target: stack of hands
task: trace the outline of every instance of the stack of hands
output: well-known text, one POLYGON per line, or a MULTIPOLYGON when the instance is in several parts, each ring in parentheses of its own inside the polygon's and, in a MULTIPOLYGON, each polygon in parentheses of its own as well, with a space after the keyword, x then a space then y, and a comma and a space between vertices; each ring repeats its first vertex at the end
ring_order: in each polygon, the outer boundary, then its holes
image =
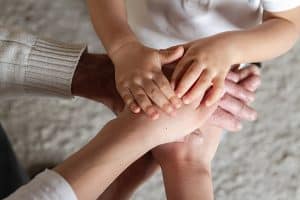
MULTIPOLYGON (((205 94, 205 88, 195 96, 197 100, 189 105, 182 105, 180 99, 187 90, 180 90, 180 88, 188 88, 189 84, 185 84, 174 92, 174 85, 177 81, 178 71, 182 65, 183 47, 177 47, 166 50, 157 51, 143 47, 146 52, 156 58, 157 69, 149 71, 149 65, 154 63, 142 63, 141 71, 137 70, 131 71, 129 66, 133 66, 137 57, 129 59, 127 55, 120 55, 119 63, 123 63, 122 56, 128 60, 132 60, 124 70, 114 68, 113 64, 107 56, 102 55, 84 54, 74 76, 72 88, 74 95, 85 97, 103 103, 119 116, 122 122, 119 128, 129 129, 133 127, 141 134, 151 133, 151 140, 159 139, 151 146, 152 150, 141 157, 127 168, 104 192, 98 199, 128 199, 136 188, 154 173, 159 164, 163 170, 164 177, 185 176, 188 170, 195 178, 199 172, 211 178, 211 163, 218 146, 222 129, 230 131, 239 131, 242 127, 242 120, 252 121, 257 118, 257 112, 248 105, 255 100, 255 92, 261 83, 259 69, 254 64, 242 69, 233 68, 226 74, 221 99, 212 105, 200 103, 201 99, 211 99, 205 94), (142 115, 129 113, 129 109, 136 113, 143 111, 155 121, 150 120, 142 115), (163 112, 167 112, 170 116, 164 115, 163 112), (116 82, 112 78, 116 74, 116 82), (156 103, 157 107, 151 103, 156 103), (128 105, 128 109, 124 109, 128 105)), ((174 189, 170 187, 166 183, 166 191, 174 189)), ((189 77, 189 70, 187 70, 183 75, 189 77)), ((177 187, 184 187, 184 181, 177 187)), ((138 48, 135 54, 143 49, 138 48)), ((198 75, 205 70, 200 69, 198 75)), ((193 95, 193 90, 187 93, 193 95)), ((220 91, 212 89, 209 91, 220 91)), ((173 178, 165 179, 171 181, 173 178)), ((173 192, 167 192, 169 195, 173 192)))

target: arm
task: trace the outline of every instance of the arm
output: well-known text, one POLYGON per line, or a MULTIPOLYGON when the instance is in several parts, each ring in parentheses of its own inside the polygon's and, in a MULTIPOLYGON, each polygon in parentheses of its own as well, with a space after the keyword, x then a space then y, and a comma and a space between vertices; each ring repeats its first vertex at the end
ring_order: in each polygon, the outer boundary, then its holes
POLYGON ((115 79, 117 89, 124 102, 131 111, 135 113, 142 111, 147 114, 150 118, 155 119, 159 117, 158 107, 170 115, 174 115, 175 109, 181 107, 181 101, 176 96, 169 82, 161 71, 162 65, 173 62, 183 55, 183 47, 178 47, 173 55, 168 52, 162 53, 161 51, 147 47, 139 42, 127 23, 126 9, 124 0, 99 1, 95 0, 88 0, 88 5, 93 23, 96 31, 114 64, 115 70, 115 79))
MULTIPOLYGON (((299 37, 300 24, 299 20, 300 16, 300 6, 291 10, 280 12, 275 12, 271 13, 265 11, 264 16, 264 22, 256 27, 246 30, 233 31, 225 32, 195 41, 191 42, 185 46, 186 50, 183 58, 179 62, 172 77, 172 83, 176 88, 177 95, 183 98, 183 102, 188 104, 198 99, 210 88, 208 98, 204 101, 209 106, 217 101, 222 97, 224 88, 224 81, 232 66, 236 64, 259 62, 274 58, 288 51, 296 42, 299 37)), ((274 1, 271 5, 278 5, 280 1, 274 1)))
MULTIPOLYGON (((227 113, 225 116, 217 112, 214 115, 205 125, 200 128, 201 130, 188 135, 182 142, 178 142, 161 145, 152 150, 154 157, 162 167, 164 182, 168 199, 177 200, 194 199, 209 200, 213 200, 213 193, 211 167, 211 162, 216 152, 219 143, 222 130, 219 128, 214 127, 216 120, 219 121, 219 125, 223 124, 223 127, 227 127, 233 121, 228 121, 225 117, 231 113, 236 116, 230 119, 243 118, 246 116, 241 112, 247 112, 250 114, 246 104, 247 104, 254 100, 254 97, 250 100, 244 96, 251 97, 246 93, 239 95, 242 91, 239 87, 232 87, 232 85, 227 82, 226 91, 232 98, 228 101, 223 98, 219 104, 220 108, 228 109, 223 113, 227 113), (236 103, 238 98, 243 104, 236 103)), ((260 84, 260 77, 259 73, 255 67, 251 66, 238 71, 236 75, 238 77, 230 77, 230 79, 235 81, 237 86, 241 86, 250 92, 255 92, 260 84)))
POLYGON ((126 8, 124 0, 115 0, 105 1, 91 0, 87 0, 88 6, 94 27, 98 35, 101 39, 104 46, 110 56, 121 47, 126 44, 137 40, 134 34, 130 28, 127 19, 126 8))
POLYGON ((228 45, 233 47, 235 55, 232 63, 242 63, 259 62, 274 58, 281 55, 286 52, 295 44, 299 37, 300 29, 300 7, 287 11, 273 13, 265 11, 264 14, 264 19, 262 24, 254 28, 248 30, 240 31, 236 31, 224 33, 217 36, 228 45), (225 42, 226 39, 229 42, 225 42))
POLYGON ((82 54, 86 50, 86 45, 77 45, 64 43, 42 38, 26 32, 16 29, 8 29, 0 26, 0 98, 14 98, 21 95, 33 95, 59 97, 69 98, 72 97, 71 90, 71 84, 74 72, 82 54))

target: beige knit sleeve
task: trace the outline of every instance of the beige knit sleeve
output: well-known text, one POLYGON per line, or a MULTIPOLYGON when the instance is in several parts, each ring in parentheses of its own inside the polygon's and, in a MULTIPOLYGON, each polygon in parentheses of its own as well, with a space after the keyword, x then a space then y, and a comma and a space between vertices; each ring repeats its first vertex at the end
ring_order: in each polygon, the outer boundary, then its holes
POLYGON ((37 95, 42 96, 65 97, 65 98, 72 97, 71 88, 72 79, 77 65, 82 54, 86 50, 86 45, 81 45, 69 44, 38 37, 32 34, 15 29, 8 29, 0 26, 0 98, 13 98, 20 95, 37 95))

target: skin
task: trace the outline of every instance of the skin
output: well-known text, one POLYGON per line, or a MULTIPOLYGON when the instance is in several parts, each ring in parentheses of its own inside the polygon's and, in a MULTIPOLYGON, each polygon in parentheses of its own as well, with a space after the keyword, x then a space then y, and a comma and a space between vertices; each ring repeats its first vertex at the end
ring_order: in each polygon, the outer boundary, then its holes
POLYGON ((181 104, 181 100, 176 96, 174 91, 169 82, 162 72, 162 66, 168 62, 174 61, 183 55, 183 47, 177 47, 177 52, 171 59, 168 55, 168 61, 166 58, 168 51, 161 51, 144 46, 139 42, 130 28, 127 22, 126 10, 124 1, 115 0, 107 1, 87 0, 88 6, 94 27, 103 44, 115 66, 115 78, 117 90, 125 103, 130 110, 135 113, 139 113, 142 109, 150 118, 155 119, 159 118, 159 111, 161 110, 173 116, 176 108, 180 108, 181 104))
POLYGON ((193 105, 187 105, 178 110, 178 116, 171 118, 162 114, 158 120, 150 120, 144 115, 137 115, 129 112, 125 109, 118 117, 107 124, 91 142, 64 162, 54 169, 58 173, 65 178, 73 189, 79 199, 95 199, 104 192, 115 179, 131 164, 140 157, 155 147, 162 144, 173 142, 187 135, 199 127, 203 125, 216 109, 217 105, 209 107, 201 105, 195 110, 193 105), (172 126, 174 122, 177 126, 172 126))
MULTIPOLYGON (((203 126, 197 131, 185 137, 183 141, 159 146, 152 151, 155 159, 157 160, 162 168, 163 176, 166 190, 167 198, 171 200, 199 199, 206 200, 210 200, 214 199, 213 194, 213 189, 211 169, 211 163, 217 149, 223 130, 208 123, 203 126)), ((242 85, 249 91, 255 91, 260 85, 256 78, 259 76, 259 72, 257 68, 253 66, 246 68, 239 71, 239 76, 238 83, 242 85)), ((249 103, 249 101, 244 98, 244 104, 249 103)), ((237 109, 232 109, 233 113, 237 113, 237 109)), ((239 111, 243 110, 239 107, 239 111)))
MULTIPOLYGON (((114 72, 112 63, 106 55, 95 55, 86 53, 82 58, 75 73, 72 85, 73 95, 80 96, 104 103, 118 114, 123 108, 123 103, 119 96, 117 91, 113 89, 115 85, 113 80, 114 72), (91 82, 96 83, 91 85, 91 82)), ((217 125, 229 130, 236 131, 239 129, 240 119, 252 120, 257 114, 243 102, 250 102, 254 100, 254 94, 243 88, 255 88, 260 84, 259 71, 254 66, 245 69, 231 76, 229 80, 227 90, 235 96, 228 95, 229 98, 222 100, 223 103, 228 110, 224 109, 220 106, 210 119, 210 123, 217 125), (232 101, 232 99, 236 99, 236 101, 232 101), (236 115, 231 114, 236 112, 236 115)), ((151 154, 148 153, 135 162, 120 175, 105 191, 98 199, 129 199, 135 189, 149 177, 150 177, 157 168, 157 164, 154 160, 151 154)), ((172 66, 164 68, 165 74, 170 77, 172 70, 172 66)), ((181 158, 175 153, 173 154, 178 160, 177 164, 183 163, 181 158)), ((172 176, 172 173, 168 173, 168 177, 172 176)), ((156 152, 156 156, 160 154, 156 152)), ((204 166, 199 165, 200 168, 204 166)), ((171 169, 166 171, 171 171, 171 169)))
POLYGON ((300 7, 288 11, 275 13, 264 12, 263 23, 247 30, 225 32, 208 37, 203 39, 197 40, 185 45, 185 54, 176 67, 171 82, 174 87, 176 86, 176 93, 181 99, 183 96, 183 102, 187 104, 199 99, 206 90, 210 89, 210 94, 205 101, 206 105, 211 105, 221 98, 224 87, 224 81, 233 64, 242 63, 261 62, 270 59, 272 59, 285 53, 295 44, 299 37, 300 24, 299 20, 300 16, 300 7))
MULTIPOLYGON (((290 49, 295 43, 299 37, 300 17, 300 8, 296 8, 285 12, 275 12, 277 13, 264 12, 264 16, 263 23, 247 30, 224 32, 207 38, 194 41, 184 46, 184 56, 177 65, 174 73, 172 77, 171 85, 177 97, 182 99, 186 105, 195 101, 200 102, 205 92, 209 90, 209 94, 204 101, 208 106, 217 102, 223 96, 226 77, 232 66, 239 63, 245 63, 260 62, 277 57, 290 49)), ((94 26, 96 31, 113 61, 116 65, 116 79, 117 87, 126 104, 128 104, 132 111, 138 113, 141 107, 148 115, 154 119, 158 117, 155 113, 155 105, 169 114, 173 113, 172 104, 175 108, 180 105, 173 102, 179 102, 170 88, 170 84, 165 81, 160 81, 155 93, 155 99, 146 91, 152 91, 155 81, 152 74, 158 74, 162 78, 162 74, 157 69, 161 67, 158 61, 157 50, 151 49, 142 45, 137 39, 133 32, 130 28, 127 21, 126 9, 124 1, 118 0, 105 1, 87 0, 94 26), (144 96, 137 101, 137 97, 144 96)))

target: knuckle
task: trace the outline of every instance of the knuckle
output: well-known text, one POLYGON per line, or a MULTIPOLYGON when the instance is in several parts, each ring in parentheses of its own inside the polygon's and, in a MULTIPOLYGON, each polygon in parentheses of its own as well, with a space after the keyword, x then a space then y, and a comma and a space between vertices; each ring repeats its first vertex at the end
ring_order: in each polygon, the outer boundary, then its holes
POLYGON ((137 101, 142 102, 146 101, 147 99, 146 95, 142 94, 136 94, 136 97, 135 97, 137 101))

